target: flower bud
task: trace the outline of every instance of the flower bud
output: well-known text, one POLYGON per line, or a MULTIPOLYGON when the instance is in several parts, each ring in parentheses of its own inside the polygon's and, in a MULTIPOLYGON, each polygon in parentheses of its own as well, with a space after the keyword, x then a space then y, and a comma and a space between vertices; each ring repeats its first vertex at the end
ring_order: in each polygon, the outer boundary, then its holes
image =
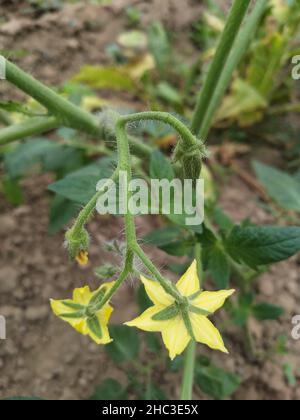
POLYGON ((72 229, 68 230, 65 236, 66 240, 66 246, 71 260, 77 260, 80 265, 86 265, 88 261, 88 252, 90 240, 88 232, 83 228, 79 231, 73 229, 75 228, 70 228, 72 229))

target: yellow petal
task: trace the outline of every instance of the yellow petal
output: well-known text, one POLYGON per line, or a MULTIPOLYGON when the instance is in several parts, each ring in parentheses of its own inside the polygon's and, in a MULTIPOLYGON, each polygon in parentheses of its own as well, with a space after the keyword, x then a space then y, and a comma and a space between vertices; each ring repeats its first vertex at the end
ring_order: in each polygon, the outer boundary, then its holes
POLYGON ((204 316, 199 315, 190 313, 190 317, 194 334, 197 341, 203 344, 205 344, 211 348, 228 354, 228 350, 225 348, 223 340, 220 333, 214 325, 204 316))
POLYGON ((125 325, 132 327, 136 327, 142 330, 152 332, 158 332, 162 331, 162 329, 166 327, 166 323, 170 322, 168 321, 155 321, 151 318, 159 312, 165 308, 162 306, 156 305, 149 308, 142 314, 138 317, 131 321, 125 323, 125 325))
POLYGON ((162 337, 165 345, 169 352, 169 355, 172 360, 178 355, 182 353, 190 342, 191 338, 188 333, 184 323, 181 317, 177 316, 177 317, 172 319, 168 321, 168 324, 162 332, 162 337))
POLYGON ((68 323, 79 332, 82 334, 86 334, 87 332, 85 324, 85 319, 83 318, 67 318, 61 317, 61 314, 65 314, 75 312, 75 310, 64 305, 63 302, 75 303, 71 300, 67 300, 63 301, 59 300, 55 300, 51 299, 50 301, 51 307, 55 315, 59 317, 64 321, 68 323))
POLYGON ((89 286, 87 286, 80 288, 76 288, 73 292, 73 300, 76 304, 77 303, 84 305, 87 305, 89 302, 92 296, 89 286))
POLYGON ((89 328, 88 332, 89 336, 98 344, 107 344, 113 341, 109 335, 109 331, 107 325, 111 315, 113 311, 113 309, 110 304, 106 304, 97 314, 98 320, 100 324, 102 333, 102 337, 100 338, 96 335, 89 328))
POLYGON ((72 323, 68 320, 65 320, 70 323, 76 331, 80 333, 80 334, 87 335, 89 331, 87 325, 86 319, 80 319, 72 325, 72 323))
POLYGON ((197 264, 196 260, 195 260, 184 275, 181 278, 176 285, 181 294, 185 296, 189 296, 195 293, 200 290, 200 284, 197 271, 197 264))
POLYGON ((141 276, 141 280, 143 283, 145 287, 146 291, 148 295, 151 300, 155 305, 168 306, 172 305, 174 302, 174 298, 173 298, 165 292, 161 285, 156 281, 151 280, 141 276))
POLYGON ((74 303, 73 301, 69 299, 67 300, 61 301, 63 300, 58 300, 50 299, 51 308, 55 315, 60 316, 60 314, 66 313, 70 313, 75 312, 75 310, 63 304, 65 303, 62 302, 70 303, 74 303))
POLYGON ((232 289, 233 290, 223 290, 216 292, 207 292, 207 291, 202 293, 196 298, 192 301, 193 305, 197 306, 210 312, 213 313, 224 305, 226 299, 230 296, 236 291, 232 289))

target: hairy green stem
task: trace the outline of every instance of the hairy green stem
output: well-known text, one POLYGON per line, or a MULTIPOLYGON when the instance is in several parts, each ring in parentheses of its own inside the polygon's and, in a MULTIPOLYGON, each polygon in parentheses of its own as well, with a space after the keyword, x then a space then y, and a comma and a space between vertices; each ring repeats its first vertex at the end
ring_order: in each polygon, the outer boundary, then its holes
POLYGON ((115 170, 113 174, 109 180, 91 199, 87 204, 81 211, 78 216, 75 223, 72 228, 73 235, 78 235, 84 227, 92 215, 95 209, 98 200, 103 194, 105 190, 108 186, 111 181, 116 181, 118 177, 119 173, 119 169, 115 170))
POLYGON ((95 118, 89 113, 76 106, 25 72, 6 59, 6 78, 8 81, 33 98, 49 110, 51 114, 57 117, 58 121, 63 125, 87 132, 93 135, 99 134, 99 126, 96 118, 95 118))
POLYGON ((126 259, 124 267, 118 278, 115 282, 113 286, 100 302, 93 308, 94 312, 96 312, 102 308, 112 297, 124 282, 132 271, 133 267, 133 254, 129 252, 126 257, 126 259))
POLYGON ((187 142, 191 146, 197 146, 199 145, 196 138, 192 133, 187 126, 171 114, 164 112, 144 112, 142 113, 130 114, 122 117, 122 119, 126 124, 138 121, 148 120, 153 121, 159 121, 174 128, 176 132, 180 135, 183 140, 187 142))
POLYGON ((182 296, 181 295, 174 284, 170 281, 162 276, 159 271, 144 252, 139 245, 136 245, 133 249, 135 253, 143 263, 144 265, 149 271, 157 280, 168 294, 172 296, 176 300, 179 302, 183 301, 182 300, 182 296))
MULTIPOLYGON (((101 126, 97 117, 75 105, 22 70, 10 61, 6 60, 6 79, 15 86, 32 97, 47 109, 51 114, 57 118, 58 126, 67 126, 100 138, 105 137, 105 131, 106 127, 101 126)), ((135 138, 130 137, 131 151, 141 158, 149 157, 152 152, 152 148, 135 138)), ((15 137, 13 140, 6 140, 4 133, 1 137, 3 144, 23 138, 27 136, 26 132, 19 131, 19 137, 15 137)), ((38 125, 36 132, 33 128, 29 135, 41 134, 41 130, 38 125)))
POLYGON ((0 130, 0 146, 10 143, 17 140, 21 140, 27 137, 38 135, 43 133, 54 129, 59 127, 60 125, 59 121, 54 117, 47 118, 41 117, 37 117, 29 119, 22 123, 16 125, 12 125, 0 130))
POLYGON ((219 81, 216 86, 209 105, 202 120, 200 131, 200 137, 205 139, 208 135, 217 109, 224 95, 230 84, 232 77, 234 71, 239 64, 247 50, 252 38, 254 37, 259 24, 268 4, 268 0, 257 0, 252 12, 242 28, 234 44, 230 55, 221 73, 219 81))
POLYGON ((192 123, 192 131, 198 134, 200 133, 205 115, 212 99, 212 96, 221 76, 224 67, 226 63, 235 40, 238 34, 241 25, 251 0, 235 0, 231 10, 214 58, 208 73, 203 87, 197 103, 192 123))

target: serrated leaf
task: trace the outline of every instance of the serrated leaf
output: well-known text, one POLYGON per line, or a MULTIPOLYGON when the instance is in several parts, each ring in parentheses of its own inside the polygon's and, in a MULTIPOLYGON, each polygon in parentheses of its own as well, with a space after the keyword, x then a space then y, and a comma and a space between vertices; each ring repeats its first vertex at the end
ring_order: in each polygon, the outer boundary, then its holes
POLYGON ((196 370, 195 381, 200 390, 216 399, 221 400, 230 396, 236 391, 241 383, 240 377, 232 373, 226 371, 212 364, 207 365, 209 366, 203 365, 198 361, 196 365, 196 370))
POLYGON ((41 164, 44 157, 52 150, 57 148, 57 144, 48 140, 41 138, 28 141, 16 147, 13 151, 5 155, 4 164, 5 168, 9 175, 13 178, 17 178, 23 176, 32 166, 37 164, 41 164))
POLYGON ((191 250, 194 243, 193 240, 183 237, 183 230, 175 226, 171 226, 173 227, 169 227, 153 230, 147 235, 143 238, 146 244, 155 245, 160 249, 164 251, 170 255, 177 256, 184 256, 189 254, 191 250))
POLYGON ((150 166, 150 175, 152 179, 157 179, 159 180, 166 179, 170 181, 174 180, 175 175, 174 170, 171 164, 167 158, 158 150, 156 150, 152 153, 151 157, 150 166))
POLYGON ((108 400, 126 400, 128 399, 128 395, 126 389, 117 381, 113 379, 107 379, 97 386, 94 393, 90 399, 93 400, 103 401, 108 400))
POLYGON ((256 305, 252 307, 252 312, 256 319, 260 320, 261 321, 271 320, 275 320, 282 316, 284 314, 284 310, 282 307, 268 303, 261 303, 256 305))
POLYGON ((106 346, 105 348, 107 352, 114 362, 119 363, 134 360, 138 356, 140 345, 138 333, 133 329, 126 326, 110 326, 111 336, 114 341, 106 346))
POLYGON ((230 264, 227 256, 225 252, 220 247, 216 246, 210 250, 209 257, 208 268, 216 285, 217 289, 224 289, 228 288, 230 278, 231 270, 230 264))
POLYGON ((259 162, 255 161, 253 165, 255 172, 259 180, 262 184, 271 198, 275 200, 281 207, 287 210, 294 210, 300 212, 300 182, 296 179, 288 174, 282 171, 267 165, 263 164, 259 162))
POLYGON ((51 203, 50 210, 48 231, 50 234, 54 234, 58 232, 78 213, 79 209, 78 204, 66 199, 62 196, 56 195, 51 203))
POLYGON ((300 227, 280 227, 264 226, 246 227, 236 226, 225 241, 226 248, 233 259, 240 263, 244 263, 250 267, 256 269, 258 266, 276 263, 287 259, 294 255, 300 251, 300 227))
POLYGON ((150 382, 147 387, 146 392, 143 399, 147 401, 166 401, 167 399, 166 395, 163 390, 162 390, 157 386, 151 382, 150 382))
POLYGON ((104 158, 96 163, 83 168, 70 174, 61 180, 49 185, 48 189, 72 201, 82 204, 86 204, 93 196, 96 192, 96 185, 101 179, 108 178, 112 175, 115 163, 115 160, 111 158, 104 158))

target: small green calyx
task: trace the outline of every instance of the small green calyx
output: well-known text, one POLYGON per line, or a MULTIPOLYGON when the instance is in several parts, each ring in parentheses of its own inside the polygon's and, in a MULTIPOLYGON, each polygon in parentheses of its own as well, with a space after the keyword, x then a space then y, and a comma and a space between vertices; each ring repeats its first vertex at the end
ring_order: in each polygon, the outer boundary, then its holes
POLYGON ((82 229, 78 231, 73 228, 71 228, 71 229, 67 231, 66 236, 65 234, 67 248, 69 253, 71 260, 75 260, 81 252, 85 252, 88 250, 90 241, 88 232, 83 228, 82 229))
POLYGON ((180 141, 175 149, 173 159, 175 163, 180 161, 182 168, 182 175, 184 179, 188 179, 197 180, 200 175, 202 167, 202 161, 207 155, 206 149, 204 143, 195 137, 193 144, 187 143, 189 142, 180 141))

